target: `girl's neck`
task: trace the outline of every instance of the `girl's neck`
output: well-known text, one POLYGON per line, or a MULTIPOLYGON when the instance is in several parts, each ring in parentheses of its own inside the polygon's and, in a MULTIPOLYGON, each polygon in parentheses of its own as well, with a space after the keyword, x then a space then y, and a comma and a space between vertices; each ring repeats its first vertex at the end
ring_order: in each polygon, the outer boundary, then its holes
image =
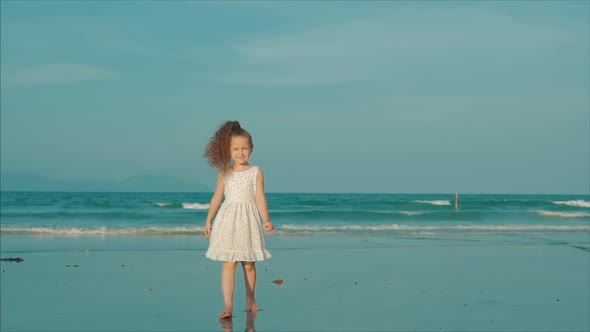
POLYGON ((252 167, 249 163, 245 163, 243 164, 235 164, 230 167, 230 170, 235 171, 233 172, 238 172, 245 171, 251 168, 252 167))

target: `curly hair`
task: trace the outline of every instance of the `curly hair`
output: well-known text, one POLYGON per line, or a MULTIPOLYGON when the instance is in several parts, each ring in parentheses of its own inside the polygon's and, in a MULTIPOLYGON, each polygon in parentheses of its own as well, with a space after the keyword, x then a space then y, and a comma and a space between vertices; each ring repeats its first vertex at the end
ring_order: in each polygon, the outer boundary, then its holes
POLYGON ((215 133, 210 139, 208 144, 205 149, 203 157, 207 159, 210 166, 216 168, 222 172, 228 169, 232 164, 231 156, 229 151, 231 139, 232 136, 242 136, 249 139, 251 150, 254 147, 251 135, 244 129, 240 125, 238 121, 227 121, 221 125, 215 133))

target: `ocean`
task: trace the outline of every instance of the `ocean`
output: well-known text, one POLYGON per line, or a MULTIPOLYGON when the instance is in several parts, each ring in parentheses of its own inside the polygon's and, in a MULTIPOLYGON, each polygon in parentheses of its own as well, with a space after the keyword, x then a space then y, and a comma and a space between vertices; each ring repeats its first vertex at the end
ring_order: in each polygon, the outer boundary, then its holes
POLYGON ((1 192, 0 251, 4 260, 0 262, 0 331, 233 331, 396 331, 589 331, 590 287, 590 197, 586 195, 459 195, 459 208, 455 209, 454 194, 335 194, 267 193, 269 210, 277 231, 264 237, 273 259, 257 263, 256 299, 262 310, 257 316, 243 311, 246 306, 241 272, 237 272, 234 318, 230 321, 217 319, 224 306, 219 285, 221 263, 205 258, 209 240, 202 233, 212 193, 1 192))
MULTIPOLYGON (((590 234, 590 195, 517 195, 459 194, 459 205, 455 207, 455 194, 346 194, 266 193, 271 219, 275 225, 277 236, 351 235, 374 236, 476 236, 525 234, 542 235, 571 235, 590 234)), ((102 236, 124 237, 137 236, 202 235, 211 197, 211 193, 36 192, 1 192, 0 235, 5 236, 14 235, 59 237, 102 236)))

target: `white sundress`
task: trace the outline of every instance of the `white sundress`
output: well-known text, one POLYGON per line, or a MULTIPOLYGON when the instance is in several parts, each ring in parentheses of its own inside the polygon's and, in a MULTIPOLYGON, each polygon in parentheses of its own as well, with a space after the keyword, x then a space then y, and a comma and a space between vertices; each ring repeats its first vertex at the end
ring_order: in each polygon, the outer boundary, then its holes
POLYGON ((256 187, 259 168, 252 165, 247 171, 235 172, 230 170, 223 176, 224 190, 224 200, 213 222, 210 237, 209 247, 205 256, 216 261, 239 262, 252 262, 265 260, 271 258, 271 254, 266 249, 260 215, 256 203, 256 187))

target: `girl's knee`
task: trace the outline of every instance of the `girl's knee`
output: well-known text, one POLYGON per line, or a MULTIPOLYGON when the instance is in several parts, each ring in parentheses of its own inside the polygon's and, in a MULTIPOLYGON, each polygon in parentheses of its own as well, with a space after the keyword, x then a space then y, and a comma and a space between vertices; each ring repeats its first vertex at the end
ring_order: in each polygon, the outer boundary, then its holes
POLYGON ((235 270, 237 267, 237 262, 225 262, 224 260, 223 264, 223 268, 230 269, 231 269, 235 270))
POLYGON ((248 271, 255 270, 255 263, 253 262, 242 262, 242 266, 245 271, 248 271))

